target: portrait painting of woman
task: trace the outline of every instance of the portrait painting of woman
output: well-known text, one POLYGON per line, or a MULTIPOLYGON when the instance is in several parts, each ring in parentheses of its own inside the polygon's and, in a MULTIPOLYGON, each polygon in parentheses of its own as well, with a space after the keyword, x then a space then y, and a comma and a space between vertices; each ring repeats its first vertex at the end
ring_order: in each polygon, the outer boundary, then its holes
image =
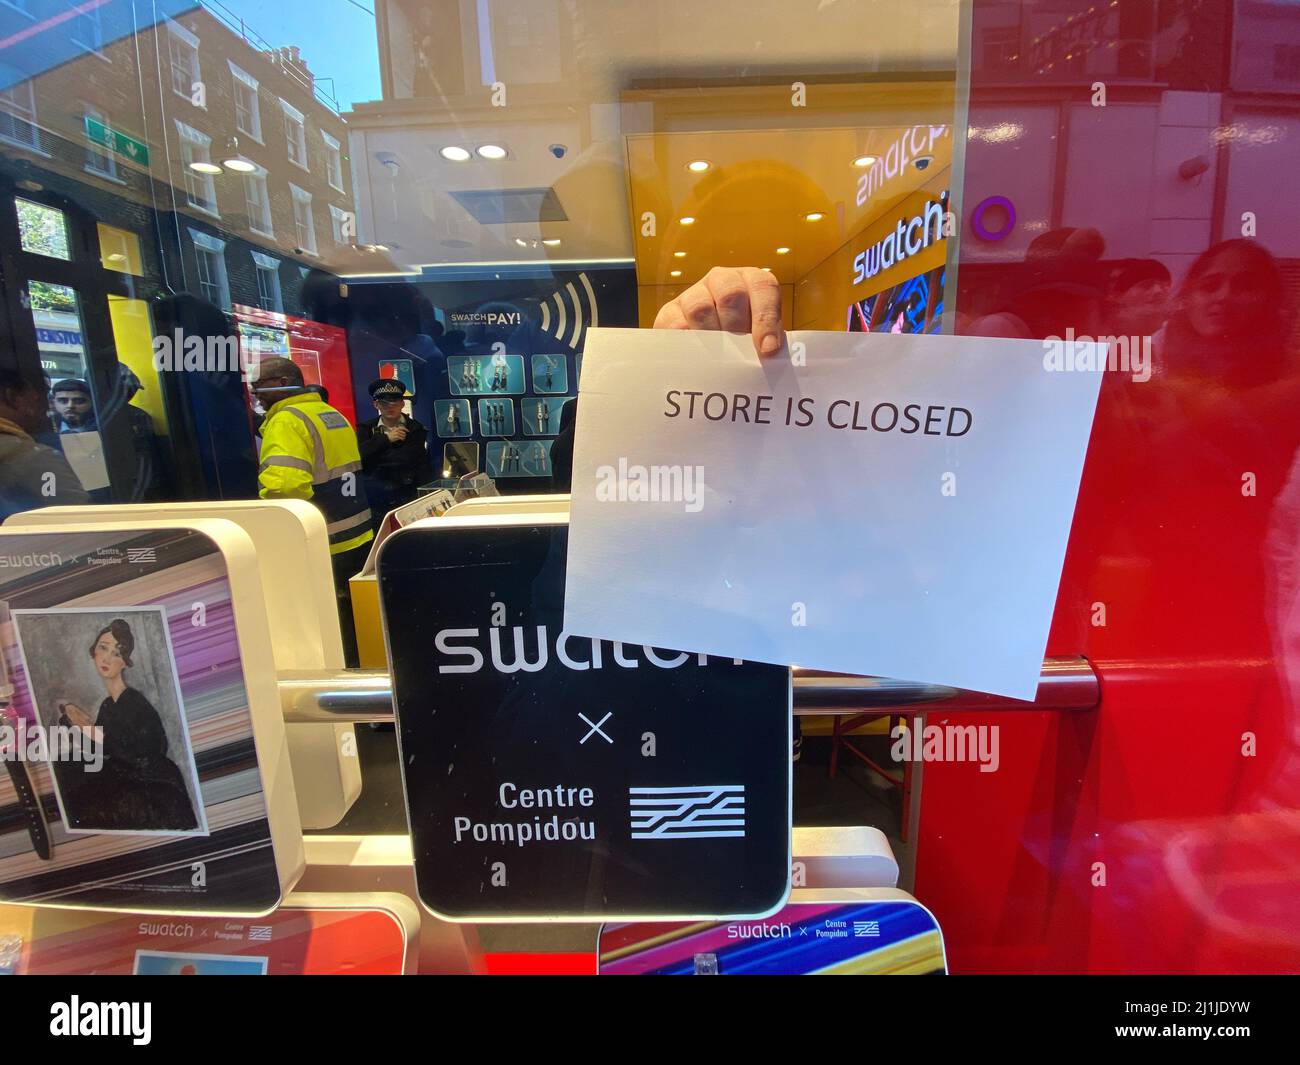
POLYGON ((132 611, 131 620, 107 611, 61 612, 19 616, 32 691, 42 721, 81 732, 82 742, 98 745, 102 754, 97 772, 91 760, 52 765, 67 830, 74 832, 187 833, 206 831, 197 801, 198 790, 162 611, 132 611))

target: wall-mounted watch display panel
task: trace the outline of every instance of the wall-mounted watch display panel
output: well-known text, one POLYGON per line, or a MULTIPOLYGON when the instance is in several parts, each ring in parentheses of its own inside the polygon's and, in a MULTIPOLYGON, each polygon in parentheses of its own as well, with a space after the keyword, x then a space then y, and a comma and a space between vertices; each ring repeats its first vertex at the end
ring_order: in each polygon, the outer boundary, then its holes
POLYGON ((563 394, 569 391, 567 364, 567 359, 564 353, 554 354, 534 354, 531 358, 533 391, 540 394, 563 394))
POLYGON ((514 401, 510 399, 478 399, 478 410, 479 431, 481 436, 513 436, 516 432, 514 401))
POLYGON ((549 399, 528 397, 521 400, 523 431, 527 436, 554 436, 559 432, 561 411, 565 403, 572 400, 568 398, 549 399))
MULTIPOLYGON (((129 507, 99 506, 46 508, 10 516, 5 528, 39 525, 67 526, 112 522, 117 526, 152 528, 157 522, 177 518, 220 518, 235 522, 250 536, 256 548, 260 592, 273 633, 294 633, 294 639, 276 639, 271 649, 277 671, 341 669, 344 664, 325 521, 318 508, 302 500, 257 500, 135 505, 129 507)), ((285 725, 302 825, 310 830, 337 826, 361 793, 362 781, 352 724, 344 722, 336 724, 293 724, 285 725)))
POLYGON ((416 392, 416 386, 412 359, 381 359, 378 364, 378 374, 380 379, 389 380, 395 380, 402 384, 408 396, 414 396, 416 392))
POLYGON ((526 391, 524 362, 523 355, 492 354, 451 356, 447 358, 448 383, 452 396, 471 395, 522 395, 526 391))
POLYGON ((434 403, 436 436, 444 438, 472 437, 474 430, 470 401, 466 399, 439 400, 434 403))
POLYGON ((542 440, 519 440, 491 441, 487 443, 487 472, 492 478, 511 477, 543 477, 548 478, 552 477, 551 454, 552 439, 542 440))
POLYGON ((0 600, 8 616, 0 627, 10 691, 0 738, 8 764, 20 766, 27 787, 17 786, 14 773, 0 779, 0 901, 134 912, 257 914, 272 910, 303 869, 301 830, 254 545, 246 533, 230 521, 196 519, 139 525, 0 529, 0 553, 8 562, 0 579, 0 600))
POLYGON ((501 517, 438 518, 394 533, 379 554, 378 571, 418 889, 424 905, 449 920, 591 920, 606 916, 698 917, 771 913, 784 902, 790 881, 791 687, 788 669, 569 637, 562 630, 567 525, 563 520, 501 517))
POLYGON ((463 477, 480 471, 480 445, 476 442, 466 442, 462 443, 447 443, 443 449, 443 463, 442 476, 447 479, 463 477))
POLYGON ((943 935, 933 914, 905 892, 890 887, 861 890, 831 889, 797 892, 780 912, 764 920, 705 924, 651 923, 603 924, 598 947, 599 975, 935 975, 947 973, 943 935))
POLYGON ((0 907, 0 942, 8 943, 14 956, 9 972, 15 975, 398 975, 416 972, 420 917, 418 907, 405 895, 384 892, 330 893, 290 893, 282 906, 267 915, 244 921, 184 914, 149 918, 15 906, 0 907))

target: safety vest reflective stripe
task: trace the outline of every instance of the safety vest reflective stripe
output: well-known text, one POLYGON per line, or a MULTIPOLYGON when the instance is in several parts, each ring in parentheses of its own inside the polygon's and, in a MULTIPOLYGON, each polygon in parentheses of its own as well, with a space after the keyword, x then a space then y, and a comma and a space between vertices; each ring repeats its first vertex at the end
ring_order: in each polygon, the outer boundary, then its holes
POLYGON ((291 495, 312 500, 326 519, 331 553, 336 555, 363 545, 374 537, 370 525, 372 516, 360 474, 361 464, 354 431, 340 416, 316 397, 289 402, 283 401, 272 409, 263 427, 263 452, 272 451, 260 462, 259 473, 263 483, 262 496, 267 497, 291 495), (305 435, 285 418, 281 414, 290 414, 307 430, 305 435), (286 472, 275 473, 277 467, 286 472))
POLYGON ((349 517, 327 524, 327 530, 332 541, 338 534, 344 533, 364 523, 369 523, 372 513, 368 506, 367 509, 349 517))
POLYGON ((343 465, 331 468, 327 472, 326 479, 333 479, 341 476, 345 473, 358 471, 363 467, 359 460, 354 462, 350 462, 343 465))
POLYGON ((331 479, 328 471, 324 463, 324 443, 319 430, 314 421, 305 411, 293 406, 289 406, 283 409, 300 419, 308 429, 313 441, 313 469, 314 483, 319 484, 331 479))
POLYGON ((362 533, 358 534, 347 540, 336 542, 331 542, 330 553, 334 555, 342 554, 369 543, 373 538, 373 532, 368 526, 362 533))
POLYGON ((314 472, 312 462, 290 456, 278 455, 269 457, 260 463, 259 472, 273 466, 279 466, 303 470, 309 472, 314 472))

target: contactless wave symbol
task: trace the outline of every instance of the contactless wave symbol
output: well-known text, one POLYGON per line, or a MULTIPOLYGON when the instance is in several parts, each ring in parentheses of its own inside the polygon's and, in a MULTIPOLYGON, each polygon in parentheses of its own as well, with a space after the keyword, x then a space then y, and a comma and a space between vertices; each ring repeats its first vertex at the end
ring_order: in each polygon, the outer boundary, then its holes
POLYGON ((573 281, 554 292, 550 298, 541 304, 541 330, 553 335, 573 348, 578 348, 584 328, 597 327, 599 323, 597 300, 593 287, 586 273, 580 272, 577 278, 585 295, 585 302, 573 281))
POLYGON ((745 798, 743 785, 703 785, 692 787, 629 787, 629 803, 632 839, 658 839, 743 837, 745 833, 745 798))

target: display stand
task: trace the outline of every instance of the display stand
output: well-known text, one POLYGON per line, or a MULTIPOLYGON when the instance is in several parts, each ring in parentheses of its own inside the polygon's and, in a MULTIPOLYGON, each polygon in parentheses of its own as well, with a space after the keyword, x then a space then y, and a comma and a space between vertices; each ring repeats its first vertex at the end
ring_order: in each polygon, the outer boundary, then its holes
POLYGON ((707 924, 628 923, 602 925, 598 947, 600 975, 936 975, 948 972, 942 932, 933 914, 910 895, 893 888, 854 890, 840 888, 797 892, 780 912, 762 921, 707 924))
POLYGON ((790 801, 790 681, 788 669, 663 649, 630 647, 568 637, 562 627, 568 522, 561 517, 491 516, 421 521, 391 536, 379 554, 378 575, 394 689, 403 780, 422 902, 434 913, 452 920, 597 920, 613 915, 698 918, 769 913, 788 893, 790 801))
MULTIPOLYGON (((168 518, 222 518, 233 522, 247 533, 255 545, 261 592, 272 634, 272 652, 277 673, 343 669, 344 660, 324 518, 315 506, 302 500, 265 501, 259 500, 49 508, 13 515, 4 528, 22 528, 40 524, 63 527, 109 522, 122 527, 150 527, 168 518)), ((289 724, 287 731, 302 823, 306 829, 327 829, 339 823, 362 791, 361 770, 350 723, 327 725, 289 724)))
POLYGON ((0 906, 0 944, 7 944, 10 975, 400 975, 417 973, 420 920, 419 910, 404 894, 359 891, 354 893, 292 892, 274 912, 246 921, 194 915, 154 919, 79 911, 59 911, 17 906, 0 906))
POLYGON ((42 838, 32 817, 6 817, 0 841, 0 900, 46 906, 144 913, 264 914, 274 908, 303 871, 302 836, 255 549, 247 533, 230 520, 196 519, 140 523, 0 528, 0 546, 7 561, 0 589, 8 616, 0 632, 11 693, 6 713, 8 756, 25 768, 31 789, 15 788, 12 777, 0 781, 0 810, 42 812, 47 830, 42 838), (32 747, 33 735, 45 739, 45 749, 32 747))

